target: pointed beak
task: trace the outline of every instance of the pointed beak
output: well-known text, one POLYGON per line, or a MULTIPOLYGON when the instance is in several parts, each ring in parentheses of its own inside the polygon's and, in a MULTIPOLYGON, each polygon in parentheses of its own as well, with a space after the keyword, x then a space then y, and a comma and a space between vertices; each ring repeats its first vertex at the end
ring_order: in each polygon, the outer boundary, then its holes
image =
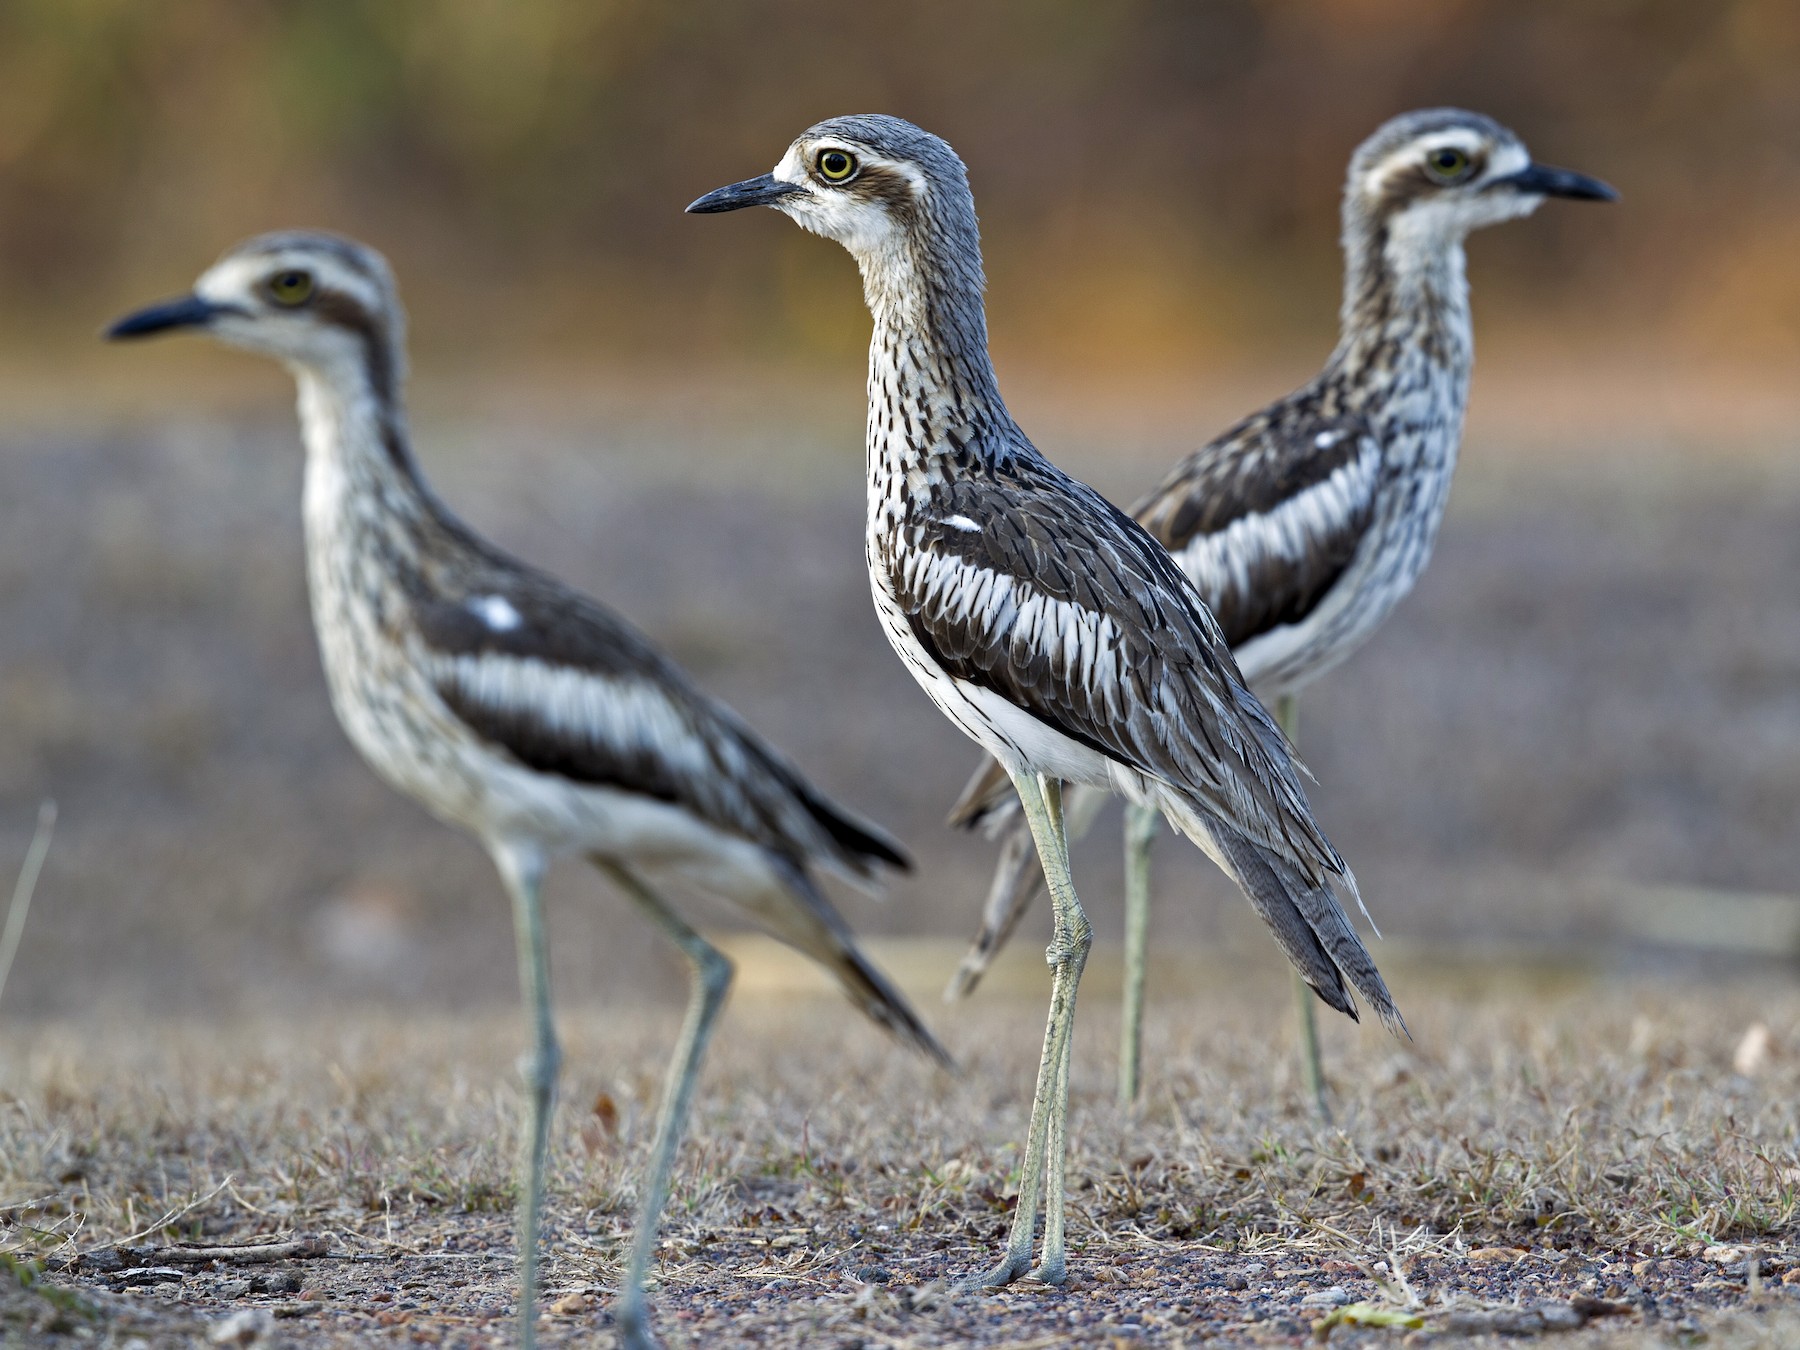
POLYGON ((216 304, 193 293, 181 298, 144 308, 120 319, 105 330, 104 336, 110 340, 142 337, 170 330, 205 326, 220 313, 240 313, 232 306, 216 304))
POLYGON ((685 208, 686 213, 696 214, 719 213, 755 206, 774 206, 786 198, 806 192, 804 187, 776 179, 770 173, 759 177, 724 187, 704 195, 685 208))
POLYGON ((1618 199, 1618 192, 1603 181, 1573 171, 1533 163, 1520 172, 1495 180, 1490 187, 1509 187, 1517 192, 1582 200, 1613 201, 1618 199))

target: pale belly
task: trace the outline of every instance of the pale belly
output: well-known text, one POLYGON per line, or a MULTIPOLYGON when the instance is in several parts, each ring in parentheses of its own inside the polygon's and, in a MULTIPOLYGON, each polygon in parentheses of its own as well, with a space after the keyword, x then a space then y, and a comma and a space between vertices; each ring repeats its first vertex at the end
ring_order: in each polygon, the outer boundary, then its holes
POLYGON ((927 695, 946 717, 1012 773, 1031 773, 1073 782, 1113 788, 1117 767, 1105 756, 1057 731, 993 692, 947 674, 930 659, 918 641, 897 601, 872 574, 872 593, 877 614, 891 646, 927 695))

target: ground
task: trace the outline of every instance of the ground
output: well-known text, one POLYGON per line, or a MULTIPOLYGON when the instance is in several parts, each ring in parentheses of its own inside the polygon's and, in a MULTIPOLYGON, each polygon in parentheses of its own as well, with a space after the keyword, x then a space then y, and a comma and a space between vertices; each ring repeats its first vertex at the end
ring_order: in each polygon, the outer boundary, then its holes
MULTIPOLYGON (((1326 1029, 1337 1122, 1314 1121, 1293 1072, 1286 982, 1195 958, 1184 991, 1152 1002, 1147 1104, 1134 1114, 1111 1101, 1116 1015, 1103 961, 1084 1004, 1072 1090, 1071 1284, 957 1295, 950 1286, 994 1258, 1007 1222, 1043 1010, 1008 984, 936 1019, 963 1069, 943 1075, 819 996, 770 994, 752 970, 714 1048, 664 1233, 653 1303, 667 1345, 954 1346, 1482 1343, 1485 1331, 1542 1331, 1569 1345, 1796 1344, 1800 1324, 1800 990, 1772 975, 1699 980, 1397 964, 1391 975, 1414 1033, 1410 1042, 1336 1019, 1326 1029)), ((512 1066, 521 1037, 515 1014, 410 1014, 341 1007, 220 1022, 16 1025, 0 1056, 0 1236, 14 1273, 0 1278, 0 1342, 188 1344, 230 1319, 243 1340, 297 1346, 506 1343, 513 1297, 513 1161, 523 1105, 512 1066), (318 1234, 317 1257, 193 1265, 139 1247, 275 1241, 318 1234)), ((679 1011, 667 1002, 633 1009, 587 1005, 562 1015, 570 1063, 556 1131, 544 1337, 548 1344, 602 1344, 660 1074, 679 1011)))

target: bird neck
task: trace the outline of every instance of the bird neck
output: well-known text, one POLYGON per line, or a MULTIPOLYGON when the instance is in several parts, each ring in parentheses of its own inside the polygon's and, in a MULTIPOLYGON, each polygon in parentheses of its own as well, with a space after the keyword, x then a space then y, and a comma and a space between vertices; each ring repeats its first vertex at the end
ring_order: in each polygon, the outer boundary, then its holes
POLYGON ((1367 387, 1372 407, 1380 407, 1395 380, 1441 389, 1459 414, 1466 395, 1473 353, 1465 252, 1461 233, 1427 232, 1408 227, 1404 217, 1385 221, 1347 219, 1344 232, 1345 278, 1340 341, 1326 369, 1352 389, 1367 387))
POLYGON ((895 232, 889 240, 857 255, 873 325, 870 351, 868 444, 871 470, 908 471, 934 460, 1003 455, 1022 438, 1003 403, 989 354, 979 244, 971 214, 966 228, 956 232, 933 224, 895 232))
POLYGON ((306 451, 305 514, 309 548, 315 550, 376 535, 412 532, 441 513, 411 453, 404 411, 395 392, 360 369, 324 369, 306 366, 295 368, 298 391, 297 407, 306 451))

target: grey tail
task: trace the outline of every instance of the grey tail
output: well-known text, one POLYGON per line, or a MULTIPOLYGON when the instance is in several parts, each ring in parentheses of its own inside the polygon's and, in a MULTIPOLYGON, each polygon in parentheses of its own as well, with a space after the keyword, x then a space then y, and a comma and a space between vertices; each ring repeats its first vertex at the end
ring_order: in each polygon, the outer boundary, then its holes
POLYGON ((1043 875, 1028 824, 1019 814, 1001 841, 1001 851, 985 905, 981 929, 943 993, 944 1002, 954 1002, 971 995, 1041 889, 1043 875))
POLYGON ((1007 821, 1018 815, 1017 800, 1011 780, 1004 768, 994 759, 985 757, 950 810, 946 822, 953 828, 968 830, 983 829, 993 838, 998 838, 1007 821))
POLYGON ((913 871, 912 860, 897 841, 869 822, 860 819, 832 803, 803 783, 796 785, 797 795, 807 811, 859 871, 866 875, 873 875, 877 864, 884 864, 903 872, 913 871))
POLYGON ((858 948, 854 934, 821 892, 808 872, 797 863, 771 854, 771 859, 784 874, 791 893, 804 902, 809 921, 804 928, 778 932, 779 936, 820 963, 835 977, 850 1000, 875 1022, 952 1073, 959 1067, 913 1010, 907 1000, 858 948))
POLYGON ((1360 1020, 1355 1002, 1345 984, 1346 977, 1392 1033, 1410 1034, 1368 950, 1351 925, 1335 893, 1327 886, 1310 883, 1290 864, 1236 831, 1215 823, 1212 833, 1241 887, 1297 970, 1324 1002, 1355 1020, 1360 1020))
POLYGON ((905 999, 856 948, 847 945, 833 971, 845 993, 863 1012, 898 1038, 929 1057, 942 1068, 953 1073, 959 1072, 956 1061, 915 1014, 905 999))

